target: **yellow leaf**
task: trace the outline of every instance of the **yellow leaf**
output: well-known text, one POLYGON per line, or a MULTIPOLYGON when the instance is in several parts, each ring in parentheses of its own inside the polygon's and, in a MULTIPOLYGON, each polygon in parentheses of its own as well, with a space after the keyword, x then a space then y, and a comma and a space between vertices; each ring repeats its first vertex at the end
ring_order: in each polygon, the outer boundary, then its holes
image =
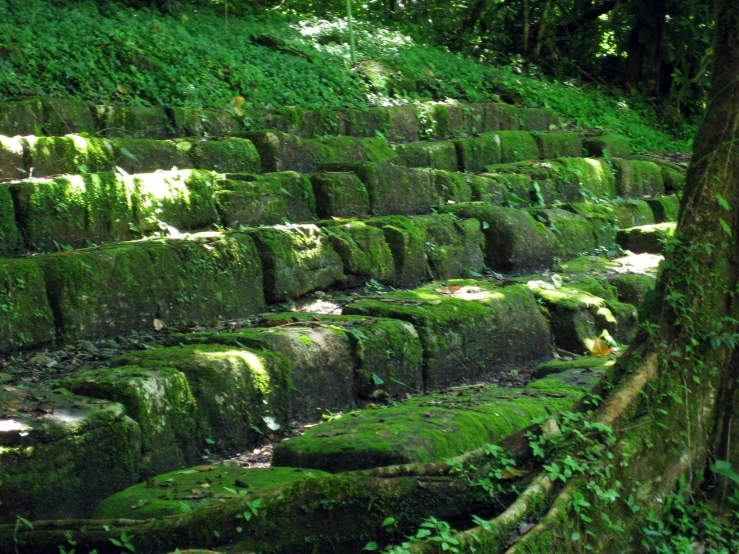
POLYGON ((158 332, 162 331, 166 325, 165 324, 162 320, 154 318, 153 322, 153 326, 155 331, 158 332))
POLYGON ((612 348, 610 347, 598 337, 596 337, 593 342, 593 345, 591 351, 592 356, 601 357, 608 356, 612 352, 612 348))
POLYGON ((116 84, 116 90, 117 88, 118 92, 124 95, 127 95, 129 91, 128 90, 126 86, 122 84, 118 84, 117 86, 116 84))
POLYGON ((243 110, 238 107, 234 107, 233 110, 234 114, 238 115, 239 116, 243 116, 244 114, 243 110))
POLYGON ((244 97, 242 96, 234 96, 236 97, 232 98, 231 103, 237 106, 242 106, 246 101, 244 97))

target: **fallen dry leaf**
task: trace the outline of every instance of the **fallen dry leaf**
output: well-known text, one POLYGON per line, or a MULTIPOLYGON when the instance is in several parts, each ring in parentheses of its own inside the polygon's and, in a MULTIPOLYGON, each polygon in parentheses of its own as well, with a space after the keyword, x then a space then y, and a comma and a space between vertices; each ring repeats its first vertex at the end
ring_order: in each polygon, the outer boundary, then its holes
POLYGON ((156 317, 153 321, 153 327, 155 331, 155 332, 159 332, 163 330, 166 326, 164 322, 161 320, 157 318, 156 317))
POLYGON ((602 357, 607 356, 612 353, 612 348, 609 346, 598 337, 594 339, 592 350, 591 348, 591 355, 597 357, 602 357))

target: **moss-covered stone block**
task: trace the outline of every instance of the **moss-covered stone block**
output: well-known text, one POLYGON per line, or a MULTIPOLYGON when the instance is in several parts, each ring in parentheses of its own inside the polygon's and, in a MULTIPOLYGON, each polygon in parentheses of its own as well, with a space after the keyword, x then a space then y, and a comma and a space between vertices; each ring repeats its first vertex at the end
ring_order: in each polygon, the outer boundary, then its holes
POLYGON ((280 302, 298 297, 313 291, 323 290, 344 279, 343 265, 341 258, 332 247, 331 243, 323 234, 320 228, 314 225, 291 225, 249 229, 245 232, 254 239, 264 270, 264 293, 268 302, 280 302))
POLYGON ((631 156, 631 150, 628 138, 617 134, 606 133, 602 135, 585 139, 584 146, 590 156, 598 158, 599 157, 607 156, 611 158, 615 157, 620 158, 631 156))
POLYGON ((648 293, 654 290, 656 280, 654 276, 645 274, 631 273, 633 274, 621 274, 609 275, 608 282, 618 290, 618 299, 623 302, 639 307, 644 301, 648 293))
POLYGON ((7 102, 0 104, 0 134, 7 136, 26 135, 38 135, 42 133, 43 119, 43 107, 40 99, 35 98, 33 99, 11 102, 7 102))
POLYGON ((530 132, 523 131, 510 131, 499 133, 501 142, 501 156, 500 163, 508 163, 539 159, 539 148, 536 141, 530 132))
POLYGON ((559 192, 563 200, 578 200, 585 196, 594 196, 600 198, 614 198, 616 194, 616 180, 613 169, 605 159, 583 158, 574 157, 558 160, 556 166, 563 168, 560 172, 561 180, 557 183, 559 192))
POLYGON ((106 140, 91 138, 86 138, 76 135, 69 135, 62 137, 41 137, 29 136, 22 139, 24 147, 26 166, 29 172, 28 176, 43 177, 50 175, 91 173, 115 170, 115 159, 112 146, 106 140))
POLYGON ((9 186, 15 203, 18 224, 22 230, 28 249, 40 251, 56 251, 60 245, 80 248, 95 243, 129 240, 132 236, 130 225, 134 220, 129 188, 125 180, 113 172, 73 175, 44 180, 30 180, 14 183, 9 186))
MULTIPOLYGON (((346 332, 333 325, 321 325, 311 318, 304 328, 300 326, 242 329, 234 333, 206 332, 177 336, 171 341, 193 346, 185 348, 207 348, 225 352, 229 357, 246 347, 263 357, 268 357, 274 367, 282 372, 284 382, 281 386, 275 377, 270 379, 270 394, 279 395, 281 404, 272 403, 272 410, 280 408, 282 416, 273 416, 283 424, 283 417, 313 421, 330 412, 345 409, 354 403, 353 389, 355 366, 355 349, 346 332)), ((211 411, 224 411, 224 407, 214 406, 211 411)), ((284 318, 272 317, 278 323, 284 324, 284 318)), ((258 406, 247 408, 251 411, 263 409, 258 406)), ((261 363, 267 368, 267 360, 261 363)))
POLYGON ((527 282, 527 286, 544 304, 548 311, 548 318, 556 347, 575 353, 589 353, 593 346, 595 338, 601 335, 602 331, 608 331, 612 336, 616 336, 618 332, 618 320, 609 307, 607 301, 576 287, 576 283, 571 287, 557 286, 551 283, 536 280, 527 282))
POLYGON ((389 164, 365 163, 338 163, 324 164, 321 168, 327 171, 350 171, 356 173, 367 189, 369 195, 371 212, 375 215, 413 215, 430 213, 434 202, 434 196, 430 171, 422 169, 403 168, 389 164))
POLYGON ((500 440, 512 433, 529 425, 535 420, 568 409, 583 393, 585 389, 570 386, 553 380, 530 384, 526 389, 511 389, 503 390, 491 387, 437 394, 430 397, 413 398, 402 405, 382 410, 380 423, 377 410, 361 410, 312 428, 304 435, 279 444, 275 449, 273 462, 275 466, 289 465, 335 472, 356 470, 400 464, 440 461, 500 440))
POLYGON ((534 214, 538 220, 542 220, 554 234, 557 244, 557 256, 564 260, 573 258, 584 253, 590 253, 601 244, 596 241, 597 236, 593 231, 593 222, 579 215, 557 208, 538 210, 534 214))
POLYGON ((640 226, 626 229, 619 230, 617 237, 617 241, 621 247, 636 254, 644 253, 661 254, 663 250, 662 242, 675 235, 676 223, 660 223, 660 224, 640 226))
POLYGON ((468 219, 460 220, 450 214, 437 214, 417 217, 413 221, 422 234, 426 247, 426 254, 434 279, 442 280, 466 277, 481 274, 484 264, 485 237, 482 231, 480 222, 476 219, 468 219))
POLYGON ((627 228, 635 226, 648 225, 655 223, 655 218, 649 203, 643 200, 629 198, 625 202, 613 205, 613 209, 617 225, 621 228, 627 228))
POLYGON ((99 133, 106 137, 115 138, 143 138, 160 140, 169 138, 174 135, 168 115, 163 107, 127 106, 120 105, 118 106, 94 106, 94 114, 99 133))
POLYGON ((495 370, 550 357, 549 330, 532 295, 524 286, 515 286, 500 288, 488 282, 468 280, 453 280, 443 283, 433 283, 414 291, 390 293, 381 299, 361 299, 344 307, 344 314, 386 317, 407 321, 416 327, 424 349, 424 382, 427 390, 451 384, 477 379, 495 370), (515 346, 526 343, 525 350, 515 346))
POLYGON ((583 144, 582 139, 579 133, 562 131, 556 132, 531 132, 534 138, 538 147, 538 158, 543 159, 566 158, 574 158, 582 156, 583 150, 583 144))
POLYGON ((388 108, 389 120, 386 135, 389 140, 408 143, 415 142, 420 140, 420 123, 418 117, 416 105, 404 105, 402 106, 392 106, 388 108))
POLYGON ((393 285, 401 287, 409 287, 431 278, 431 271, 428 262, 424 235, 411 218, 403 216, 388 216, 366 220, 366 224, 381 229, 392 254, 395 267, 393 285))
POLYGON ((164 375, 176 371, 183 375, 187 382, 177 382, 178 391, 171 390, 166 393, 183 397, 178 404, 184 413, 170 415, 169 419, 179 418, 171 432, 173 441, 185 455, 192 450, 206 447, 205 438, 211 439, 220 448, 255 444, 264 432, 269 432, 267 420, 283 425, 289 422, 289 411, 287 402, 288 368, 283 356, 235 345, 205 344, 191 344, 130 353, 113 360, 113 366, 124 367, 131 366, 134 374, 144 369, 164 375), (185 435, 188 430, 193 434, 189 437, 185 435))
POLYGON ((4 184, 0 184, 0 258, 8 258, 13 257, 21 253, 23 246, 22 238, 17 226, 14 206, 10 186, 4 184))
POLYGON ((463 202, 468 202, 472 200, 472 193, 473 183, 479 178, 475 176, 469 176, 462 173, 439 170, 435 170, 431 172, 431 181, 435 195, 434 200, 434 204, 442 205, 451 201, 456 203, 463 202))
POLYGON ((486 118, 490 124, 495 126, 490 130, 511 131, 518 131, 521 127, 519 108, 509 104, 501 103, 489 104, 488 112, 486 118))
MULTIPOLYGON (((473 201, 484 202, 491 205, 523 207, 538 200, 535 196, 534 180, 528 175, 524 175, 509 173, 487 173, 474 177, 471 182, 473 192, 472 197, 473 201)), ((545 201, 553 201, 553 195, 551 199, 547 197, 546 180, 536 179, 545 201)))
POLYGON ((316 211, 319 218, 342 217, 355 217, 369 214, 370 207, 369 195, 363 182, 353 172, 319 172, 310 176, 316 200, 316 211))
POLYGON ((222 222, 227 228, 238 229, 243 226, 273 225, 283 223, 287 220, 291 222, 304 222, 314 220, 316 216, 314 191, 307 176, 294 172, 282 172, 262 175, 242 174, 227 174, 225 179, 215 181, 215 203, 222 222))
POLYGON ((616 173, 616 191, 618 195, 624 198, 639 198, 645 196, 657 197, 665 194, 665 187, 660 167, 651 161, 631 160, 615 158, 610 161, 613 163, 616 173))
POLYGON ((222 137, 245 131, 244 119, 227 110, 209 110, 197 108, 180 108, 176 107, 171 109, 171 113, 175 135, 181 137, 196 137, 201 138, 222 137))
POLYGON ((424 142, 401 144, 394 145, 393 147, 399 158, 396 163, 405 167, 420 168, 430 168, 448 171, 458 171, 457 153, 454 143, 449 141, 443 141, 441 142, 424 142))
POLYGON ((267 173, 271 172, 294 171, 302 173, 311 173, 316 171, 320 165, 321 157, 320 143, 313 141, 307 141, 296 136, 274 131, 258 131, 244 133, 245 138, 250 139, 258 151, 261 162, 262 172, 267 173))
POLYGON ((52 343, 55 337, 54 319, 47 296, 43 274, 32 259, 19 259, 17 260, 0 260, 0 351, 5 352, 52 343))
POLYGON ((686 173, 685 170, 678 170, 663 166, 660 168, 662 179, 663 179, 665 191, 672 194, 677 193, 681 193, 683 189, 686 177, 686 173))
POLYGON ((659 198, 646 200, 654 215, 654 222, 658 223, 677 222, 680 208, 680 198, 676 195, 672 195, 668 196, 663 196, 659 198))
POLYGON ((546 109, 536 108, 518 108, 519 129, 527 131, 549 131, 551 125, 556 125, 554 114, 550 111, 546 109))
POLYGON ((347 136, 362 137, 372 137, 376 136, 378 132, 382 133, 386 133, 390 124, 390 117, 389 112, 390 108, 380 106, 361 109, 346 109, 342 111, 343 116, 344 132, 347 136))
POLYGON ((94 519, 144 519, 183 515, 217 505, 230 499, 244 498, 242 494, 251 494, 275 487, 325 475, 327 473, 316 470, 306 471, 300 469, 279 467, 263 468, 249 468, 225 466, 203 465, 155 476, 150 487, 147 483, 135 485, 106 499, 95 508, 94 519))
POLYGON ((535 377, 542 378, 556 375, 574 370, 581 370, 585 373, 591 372, 595 374, 597 371, 601 377, 604 371, 616 362, 616 356, 605 356, 597 357, 587 356, 568 360, 551 360, 536 367, 532 372, 535 377))
POLYGON ((238 172, 257 173, 261 170, 261 163, 258 151, 250 140, 241 138, 228 138, 218 141, 213 140, 195 143, 189 151, 190 158, 195 168, 216 171, 222 173, 234 173, 238 172))
POLYGON ((68 98, 49 98, 41 98, 42 106, 43 120, 42 131, 48 135, 63 135, 71 133, 86 133, 93 134, 97 132, 92 106, 82 101, 68 98))
POLYGON ((123 405, 74 395, 61 389, 51 392, 21 387, 4 387, 0 392, 0 467, 0 495, 4 499, 0 509, 0 522, 13 523, 18 515, 30 520, 69 519, 90 517, 96 504, 110 495, 133 485, 139 480, 141 440, 138 424, 126 416, 123 405))
POLYGON ((458 166, 461 171, 465 171, 469 173, 479 173, 485 170, 486 165, 502 163, 502 150, 501 133, 493 133, 484 133, 477 137, 471 137, 455 140, 454 142, 457 152, 458 166))
POLYGON ((153 232, 171 227, 178 230, 194 230, 206 228, 219 221, 219 213, 217 209, 214 190, 218 175, 212 172, 203 170, 174 170, 134 175, 126 179, 132 199, 135 222, 141 232, 153 232))
POLYGON ((177 239, 160 239, 113 245, 80 251, 73 254, 55 254, 39 256, 34 259, 43 271, 50 304, 54 312, 60 338, 65 341, 112 336, 126 331, 151 329, 153 319, 158 318, 170 325, 195 321, 209 321, 216 317, 240 317, 257 312, 264 306, 261 264, 255 247, 250 237, 242 233, 205 233, 177 239))
POLYGON ((0 179, 4 180, 9 179, 21 179, 26 177, 28 173, 24 166, 24 159, 23 144, 20 137, 12 137, 0 136, 0 179))
POLYGON ((344 279, 343 284, 348 287, 355 287, 363 285, 370 280, 374 280, 384 284, 392 284, 395 278, 395 264, 392 252, 381 229, 358 221, 342 222, 334 221, 321 224, 324 234, 340 257, 344 268, 344 279))
POLYGON ((187 154, 173 142, 148 139, 110 139, 110 143, 113 147, 115 165, 123 169, 128 173, 136 173, 153 172, 158 170, 187 169, 195 167, 187 154))
MULTIPOLYGON (((585 202, 575 202, 561 205, 563 209, 570 211, 589 220, 596 244, 599 247, 612 248, 616 243, 616 234, 619 228, 618 219, 618 208, 611 204, 605 204, 585 202)), ((630 213, 628 208, 624 208, 626 213, 630 213)))
POLYGON ((465 219, 475 219, 481 222, 486 241, 485 250, 485 263, 496 271, 525 271, 551 267, 557 248, 556 239, 550 230, 541 222, 536 221, 531 214, 521 210, 492 206, 481 203, 446 205, 443 210, 465 219))
POLYGON ((178 370, 167 367, 155 370, 145 369, 133 365, 124 367, 99 369, 82 371, 57 382, 57 386, 64 388, 75 394, 122 404, 128 416, 138 423, 141 433, 141 473, 150 476, 197 462, 200 458, 199 453, 204 446, 209 429, 203 429, 198 423, 198 406, 185 375, 178 370))

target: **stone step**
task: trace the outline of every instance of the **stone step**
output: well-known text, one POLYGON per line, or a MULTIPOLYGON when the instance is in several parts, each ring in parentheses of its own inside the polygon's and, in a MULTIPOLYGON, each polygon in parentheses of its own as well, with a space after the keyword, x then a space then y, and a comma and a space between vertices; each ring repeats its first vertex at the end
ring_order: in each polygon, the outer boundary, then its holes
POLYGON ((243 138, 228 138, 221 140, 180 140, 176 141, 137 139, 107 139, 84 137, 80 135, 68 135, 51 137, 26 136, 18 137, 0 137, 0 180, 84 174, 120 170, 124 173, 142 173, 162 170, 195 168, 222 172, 245 172, 258 173, 262 165, 257 151, 251 141, 243 138))
POLYGON ((523 389, 504 389, 488 386, 413 398, 402 404, 379 411, 375 409, 356 411, 309 429, 304 435, 280 442, 275 448, 272 462, 275 467, 283 466, 316 469, 331 472, 340 472, 403 464, 435 462, 451 458, 468 451, 498 442, 512 433, 528 426, 536 419, 542 419, 570 408, 587 389, 571 386, 554 379, 545 379, 533 383, 523 389))
POLYGON ((664 242, 674 236, 676 228, 676 224, 672 222, 649 225, 645 225, 619 230, 617 237, 618 244, 624 249, 637 254, 645 253, 660 254, 664 251, 664 242))
POLYGON ((549 110, 517 107, 500 103, 433 103, 360 109, 309 109, 290 107, 271 110, 246 110, 236 107, 220 110, 131 106, 94 106, 76 100, 52 98, 35 98, 0 104, 0 133, 8 136, 37 134, 56 135, 83 133, 113 138, 142 138, 158 140, 184 136, 207 137, 231 136, 249 130, 272 129, 306 138, 322 137, 328 135, 374 137, 380 132, 393 141, 413 142, 424 138, 447 137, 501 130, 546 130, 559 125, 559 118, 549 110))

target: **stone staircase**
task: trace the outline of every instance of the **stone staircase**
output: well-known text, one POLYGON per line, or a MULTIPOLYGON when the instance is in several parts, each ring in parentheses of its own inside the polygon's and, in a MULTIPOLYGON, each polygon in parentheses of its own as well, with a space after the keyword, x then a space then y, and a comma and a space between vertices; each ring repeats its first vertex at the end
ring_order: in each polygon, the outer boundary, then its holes
MULTIPOLYGON (((0 107, 0 227, 0 352, 12 357, 32 349, 141 332, 166 324, 164 346, 123 355, 108 364, 41 385, 19 381, 0 390, 0 520, 90 517, 100 501, 143 480, 198 463, 205 448, 250 448, 271 430, 363 405, 379 391, 391 399, 476 382, 495 371, 533 367, 553 359, 553 348, 585 355, 604 330, 619 342, 629 342, 637 328, 637 308, 652 287, 661 238, 674 231, 683 167, 632 154, 622 137, 562 129, 559 119, 549 111, 498 104, 406 106, 360 110, 223 111, 95 106, 53 99, 32 99, 0 107), (284 310, 314 293, 354 291, 333 315, 284 310), (227 329, 222 321, 259 315, 260 325, 227 329), (643 256, 611 260, 619 245, 643 256)), ((570 407, 586 388, 568 379, 546 378, 509 393, 497 388, 475 392, 476 414, 466 413, 447 397, 423 396, 382 413, 398 425, 380 428, 372 411, 326 423, 278 446, 274 464, 337 471, 443 458, 495 441, 545 415, 570 407), (425 440, 407 442, 415 432, 425 440)), ((137 517, 116 494, 96 513, 101 517, 137 517)), ((576 361, 570 373, 588 365, 576 361)))

